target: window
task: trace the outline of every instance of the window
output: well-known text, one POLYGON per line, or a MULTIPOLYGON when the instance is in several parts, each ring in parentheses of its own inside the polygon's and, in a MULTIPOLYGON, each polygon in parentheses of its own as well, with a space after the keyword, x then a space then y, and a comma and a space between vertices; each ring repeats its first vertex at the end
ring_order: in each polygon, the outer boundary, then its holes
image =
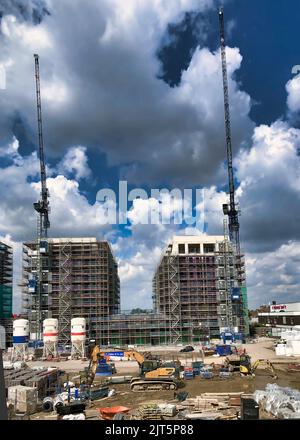
POLYGON ((203 245, 204 249, 204 253, 211 253, 215 252, 215 245, 213 244, 205 244, 203 245))
POLYGON ((178 246, 178 250, 179 254, 185 254, 185 244, 179 244, 178 246))
POLYGON ((188 247, 188 252, 191 253, 200 253, 200 244, 189 244, 188 247))

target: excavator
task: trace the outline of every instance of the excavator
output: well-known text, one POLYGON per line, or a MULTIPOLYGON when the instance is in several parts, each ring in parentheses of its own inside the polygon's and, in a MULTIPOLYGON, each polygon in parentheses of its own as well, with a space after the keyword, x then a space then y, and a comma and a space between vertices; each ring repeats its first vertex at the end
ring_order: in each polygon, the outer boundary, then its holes
MULTIPOLYGON (((150 358, 150 352, 145 355, 135 350, 112 349, 110 352, 123 350, 124 356, 129 360, 133 359, 136 360, 140 368, 140 376, 132 379, 131 382, 130 387, 132 391, 171 390, 176 390, 178 387, 178 383, 176 380, 177 372, 175 367, 163 366, 160 360, 156 358, 150 358)), ((90 354, 90 362, 87 373, 87 385, 91 386, 94 380, 99 362, 106 358, 105 353, 97 344, 92 350, 90 354)))
POLYGON ((265 370, 269 371, 271 375, 274 379, 277 379, 278 377, 276 373, 273 365, 269 360, 265 359, 259 359, 255 361, 253 365, 251 363, 251 359, 249 355, 242 355, 241 357, 240 372, 243 375, 249 375, 249 374, 253 376, 255 371, 259 366, 263 366, 265 370))
POLYGON ((225 359, 224 366, 228 368, 228 370, 233 372, 238 371, 243 375, 249 375, 254 376, 254 372, 259 366, 263 366, 267 370, 269 371, 274 379, 277 379, 278 377, 276 374, 273 364, 269 360, 263 359, 259 359, 252 364, 251 362, 251 358, 248 354, 244 354, 238 355, 233 355, 229 356, 225 359))

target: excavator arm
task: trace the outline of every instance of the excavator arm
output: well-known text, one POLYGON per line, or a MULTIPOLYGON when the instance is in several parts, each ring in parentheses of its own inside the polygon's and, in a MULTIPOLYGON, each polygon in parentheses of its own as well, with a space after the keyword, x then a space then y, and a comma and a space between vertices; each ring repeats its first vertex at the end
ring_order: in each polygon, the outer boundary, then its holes
POLYGON ((136 360, 140 367, 141 366, 142 366, 145 360, 145 358, 142 354, 135 350, 128 350, 124 352, 124 354, 127 358, 131 360, 132 359, 136 360))
POLYGON ((253 364, 252 369, 252 374, 258 367, 258 366, 262 365, 266 368, 265 369, 269 371, 274 379, 277 379, 278 377, 276 374, 273 364, 268 360, 263 359, 259 359, 253 364))
POLYGON ((87 373, 87 383, 89 386, 92 385, 93 382, 95 377, 98 364, 100 358, 102 354, 101 350, 99 346, 95 346, 92 351, 89 365, 87 373))

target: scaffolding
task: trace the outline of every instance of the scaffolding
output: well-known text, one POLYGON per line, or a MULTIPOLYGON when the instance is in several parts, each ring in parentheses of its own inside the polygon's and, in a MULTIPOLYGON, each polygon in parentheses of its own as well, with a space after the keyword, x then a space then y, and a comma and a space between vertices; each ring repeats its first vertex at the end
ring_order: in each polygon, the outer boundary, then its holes
POLYGON ((150 310, 144 313, 133 314, 131 311, 124 311, 120 314, 113 315, 110 317, 104 318, 99 322, 95 323, 95 328, 97 327, 97 333, 101 334, 100 345, 105 346, 109 346, 124 347, 132 345, 136 346, 153 345, 166 345, 171 343, 170 336, 170 319, 167 317, 150 310))
MULTIPOLYGON (((120 311, 120 299, 118 269, 109 244, 105 241, 99 241, 94 238, 49 238, 48 242, 49 248, 49 259, 47 269, 49 269, 47 292, 47 297, 49 305, 48 317, 59 319, 59 343, 66 344, 70 343, 71 325, 71 318, 81 317, 86 319, 88 336, 92 339, 100 340, 99 327, 94 327, 95 323, 120 311)), ((30 315, 34 306, 34 296, 29 292, 28 280, 34 266, 32 262, 34 258, 35 243, 26 243, 24 247, 23 266, 23 303, 30 315)))
POLYGON ((12 341, 12 295, 13 297, 12 288, 12 276, 13 262, 12 258, 13 252, 11 247, 1 242, 0 243, 0 325, 5 328, 6 342, 6 346, 11 345, 12 341))
POLYGON ((179 277, 178 256, 170 255, 167 260, 168 262, 169 286, 170 296, 170 333, 172 344, 181 343, 181 333, 180 300, 179 277))
POLYGON ((59 322, 59 330, 60 340, 62 344, 66 344, 70 342, 70 335, 72 312, 72 260, 71 258, 72 254, 71 241, 66 241, 61 244, 59 251, 59 287, 60 285, 58 302, 59 316, 58 318, 59 322))
MULTIPOLYGON (((170 321, 170 340, 175 344, 179 342, 190 343, 202 341, 211 337, 220 338, 220 327, 227 327, 238 326, 233 319, 232 288, 240 283, 241 278, 245 278, 244 267, 240 256, 236 256, 228 237, 227 227, 224 223, 224 236, 205 237, 205 239, 194 236, 175 237, 163 255, 155 273, 153 281, 153 297, 156 312, 168 317, 170 321)), ((241 318, 241 314, 237 309, 236 316, 237 320, 241 318)))
POLYGON ((229 328, 231 331, 233 328, 232 303, 231 299, 231 295, 233 284, 232 280, 234 275, 233 270, 233 254, 230 242, 229 241, 229 237, 228 222, 225 217, 223 221, 224 237, 224 242, 219 244, 220 255, 222 256, 222 260, 224 264, 223 277, 220 278, 225 280, 225 291, 224 295, 220 294, 220 328, 225 327, 229 328))

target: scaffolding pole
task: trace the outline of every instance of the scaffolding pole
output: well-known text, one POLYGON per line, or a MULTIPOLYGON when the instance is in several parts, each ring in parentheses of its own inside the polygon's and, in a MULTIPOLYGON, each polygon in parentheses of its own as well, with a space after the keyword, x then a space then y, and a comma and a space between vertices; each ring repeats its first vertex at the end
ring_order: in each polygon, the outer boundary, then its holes
POLYGON ((69 241, 61 244, 63 245, 60 247, 59 264, 59 339, 61 343, 66 344, 70 343, 71 321, 71 303, 72 299, 71 294, 72 285, 71 274, 71 242, 69 241))
POLYGON ((174 344, 181 342, 182 333, 181 330, 181 326, 180 299, 179 280, 178 261, 178 257, 175 255, 170 255, 168 258, 169 285, 170 293, 170 315, 171 321, 170 325, 171 337, 171 342, 174 344))

